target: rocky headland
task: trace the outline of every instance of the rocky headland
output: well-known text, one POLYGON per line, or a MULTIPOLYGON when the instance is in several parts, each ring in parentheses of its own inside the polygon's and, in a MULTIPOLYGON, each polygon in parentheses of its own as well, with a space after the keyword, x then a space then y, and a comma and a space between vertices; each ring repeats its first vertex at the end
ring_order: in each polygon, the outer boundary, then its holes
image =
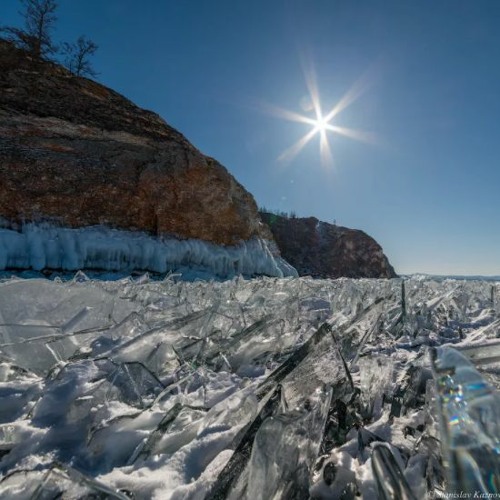
POLYGON ((314 217, 303 218, 291 217, 261 211, 261 217, 271 230, 283 257, 296 269, 301 276, 309 276, 317 278, 336 278, 340 277, 361 278, 391 278, 396 277, 396 273, 390 264, 381 247, 375 240, 362 231, 335 225, 320 221, 314 217))

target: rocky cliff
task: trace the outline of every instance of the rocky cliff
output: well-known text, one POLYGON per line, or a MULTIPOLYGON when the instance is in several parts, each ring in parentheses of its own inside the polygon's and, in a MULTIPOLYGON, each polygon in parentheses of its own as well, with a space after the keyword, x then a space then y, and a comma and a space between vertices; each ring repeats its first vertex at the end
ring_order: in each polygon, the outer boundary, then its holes
POLYGON ((306 218, 286 217, 269 213, 261 212, 262 220, 267 223, 271 230, 283 257, 303 276, 307 275, 318 278, 333 278, 344 277, 359 278, 363 277, 372 278, 389 278, 396 277, 396 273, 378 243, 364 232, 322 222, 313 217, 306 218))
POLYGON ((34 61, 24 52, 5 41, 0 41, 0 221, 3 227, 20 230, 23 224, 40 221, 49 221, 59 227, 79 228, 97 225, 121 230, 138 231, 181 239, 195 239, 221 246, 235 245, 255 239, 273 241, 268 228, 261 223, 254 199, 216 160, 205 156, 189 143, 184 136, 164 122, 158 115, 142 109, 112 90, 91 80, 74 76, 60 66, 48 62, 34 61))
POLYGON ((168 125, 156 114, 139 108, 119 94, 91 80, 75 77, 59 66, 48 63, 35 63, 23 52, 4 42, 0 44, 0 215, 12 222, 50 218, 72 227, 102 224, 124 229, 139 229, 158 234, 169 234, 187 238, 197 238, 219 244, 232 244, 258 236, 268 237, 270 233, 260 224, 256 205, 251 195, 215 160, 200 153, 178 132, 168 125))

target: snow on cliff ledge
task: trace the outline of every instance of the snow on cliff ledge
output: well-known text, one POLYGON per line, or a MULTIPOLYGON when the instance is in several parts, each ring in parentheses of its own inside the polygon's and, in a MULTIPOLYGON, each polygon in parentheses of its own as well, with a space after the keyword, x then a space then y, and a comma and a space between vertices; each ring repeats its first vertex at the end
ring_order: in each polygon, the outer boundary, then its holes
POLYGON ((102 226, 97 226, 75 229, 57 227, 41 224, 26 224, 20 232, 9 229, 0 229, 0 270, 9 269, 57 269, 69 271, 84 269, 99 269, 109 271, 119 271, 146 270, 161 273, 176 270, 181 267, 209 273, 219 278, 229 278, 240 274, 246 276, 264 275, 278 277, 297 276, 296 270, 280 257, 273 255, 271 242, 257 238, 232 246, 222 246, 200 240, 192 239, 181 240, 163 237, 157 238, 144 233, 110 229, 102 226))

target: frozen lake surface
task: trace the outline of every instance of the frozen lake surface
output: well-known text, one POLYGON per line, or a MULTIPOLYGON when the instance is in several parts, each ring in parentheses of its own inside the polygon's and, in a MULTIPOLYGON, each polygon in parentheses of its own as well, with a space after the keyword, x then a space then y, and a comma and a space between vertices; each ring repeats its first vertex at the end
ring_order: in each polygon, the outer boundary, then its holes
MULTIPOLYGON (((150 280, 147 276, 110 281, 91 280, 79 272, 72 281, 9 278, 0 282, 0 498, 10 498, 68 498, 200 499, 205 498, 325 498, 380 498, 392 488, 407 498, 422 498, 446 489, 441 447, 442 439, 436 409, 458 418, 462 430, 449 436, 452 446, 475 431, 482 451, 498 445, 498 404, 493 389, 498 386, 497 338, 500 334, 500 286, 495 282, 424 279, 371 280, 287 278, 234 279, 226 282, 150 280), (483 384, 479 411, 489 411, 489 426, 466 427, 476 417, 445 395, 458 390, 465 403, 475 396, 462 390, 477 375, 466 359, 473 359, 483 384), (442 371, 436 391, 429 350, 437 347, 435 365, 442 371), (453 357, 447 347, 465 349, 465 362, 453 357), (450 358, 462 368, 449 375, 450 358)), ((498 466, 494 457, 483 465, 492 476, 498 466)), ((477 459, 467 454, 468 463, 477 459)))

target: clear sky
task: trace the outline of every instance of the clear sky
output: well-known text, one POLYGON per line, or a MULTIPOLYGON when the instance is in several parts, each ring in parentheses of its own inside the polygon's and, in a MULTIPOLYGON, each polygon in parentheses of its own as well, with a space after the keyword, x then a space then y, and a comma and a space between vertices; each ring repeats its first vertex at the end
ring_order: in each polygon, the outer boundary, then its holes
MULTIPOLYGON (((60 0, 55 37, 57 41, 76 39, 81 33, 91 37, 100 47, 93 60, 101 82, 117 90, 141 106, 157 112, 205 154, 215 157, 253 194, 259 205, 364 230, 380 243, 398 273, 423 272, 438 274, 500 274, 500 2, 492 0, 347 1, 315 0, 60 0), (303 68, 314 67, 324 115, 348 92, 359 97, 332 119, 330 124, 371 133, 369 144, 327 131, 334 164, 323 166, 320 155, 319 133, 290 161, 278 161, 279 156, 313 128, 310 124, 287 121, 269 112, 271 105, 312 117, 307 105, 309 92, 303 68)), ((0 0, 0 24, 20 25, 18 0, 0 0)))

